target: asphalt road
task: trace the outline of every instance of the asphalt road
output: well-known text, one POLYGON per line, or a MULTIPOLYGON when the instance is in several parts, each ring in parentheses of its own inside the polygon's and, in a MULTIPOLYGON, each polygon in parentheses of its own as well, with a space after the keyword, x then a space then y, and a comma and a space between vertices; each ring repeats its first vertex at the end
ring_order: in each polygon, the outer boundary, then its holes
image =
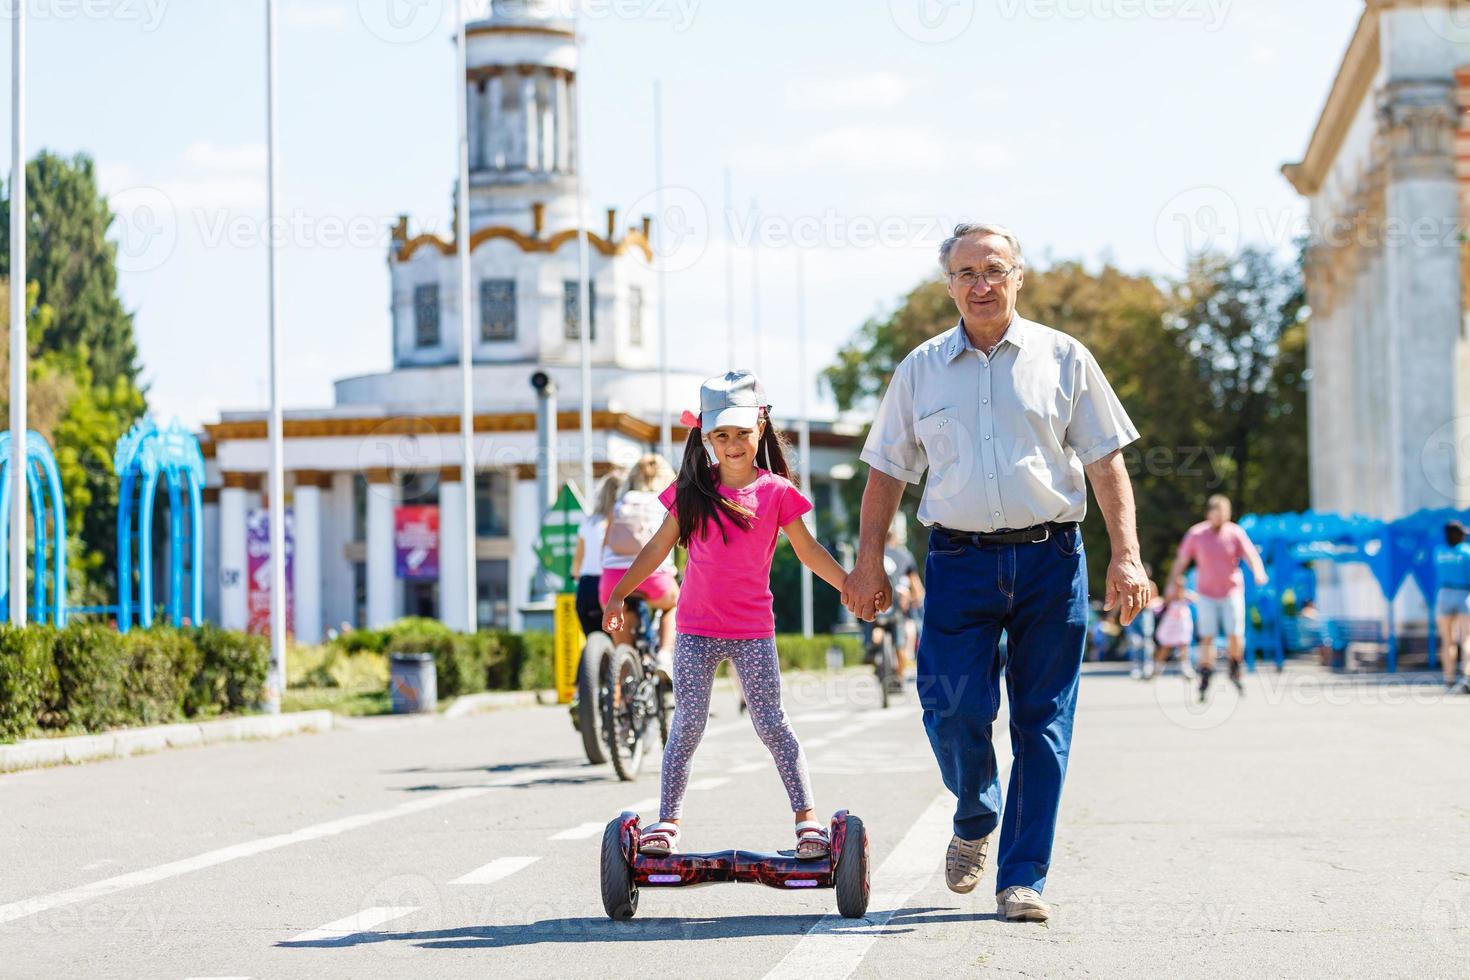
MULTIPOLYGON (((906 977, 963 971, 1034 975, 1309 976, 1465 976, 1470 950, 1470 697, 1445 699, 1428 679, 1354 682, 1304 669, 1251 677, 1245 700, 1224 689, 1202 711, 1174 675, 1146 685, 1106 671, 1087 675, 1048 894, 1056 913, 1048 926, 997 922, 990 876, 971 897, 948 893, 941 873, 952 802, 939 782, 912 699, 883 712, 865 675, 788 677, 787 707, 807 749, 820 810, 848 808, 865 819, 872 843, 872 903, 866 920, 837 918, 832 891, 780 892, 748 884, 645 892, 632 922, 609 922, 598 897, 598 853, 603 825, 625 807, 656 818, 657 759, 631 784, 584 762, 564 709, 530 708, 461 719, 368 719, 323 735, 188 750, 0 777, 0 977, 240 977, 555 976, 906 977)), ((718 694, 685 809, 685 850, 790 847, 790 814, 774 767, 728 691, 718 694)))

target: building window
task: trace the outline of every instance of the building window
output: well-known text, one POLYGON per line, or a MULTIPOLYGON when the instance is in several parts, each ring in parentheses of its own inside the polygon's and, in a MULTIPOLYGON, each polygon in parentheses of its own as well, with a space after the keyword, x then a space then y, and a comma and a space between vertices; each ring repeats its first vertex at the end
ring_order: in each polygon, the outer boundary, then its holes
POLYGON ((366 519, 368 484, 365 476, 361 473, 355 473, 353 480, 352 541, 361 542, 366 540, 366 519))
POLYGON ((356 628, 364 628, 367 624, 366 598, 367 584, 366 564, 362 562, 353 562, 353 616, 352 625, 356 628))
POLYGON ((630 323, 630 343, 634 346, 642 347, 643 339, 644 294, 641 287, 634 286, 630 288, 629 297, 630 323))
POLYGON ((415 345, 419 348, 437 347, 440 341, 439 322, 439 288, 437 284, 424 284, 414 287, 414 298, 415 345))
POLYGON ((476 500, 475 504, 476 536, 481 538, 490 537, 508 537, 510 525, 511 473, 502 470, 477 471, 475 482, 476 500))
POLYGON ((516 282, 512 279, 488 279, 481 282, 481 340, 486 341, 514 340, 516 331, 516 282))
POLYGON ((439 504, 439 475, 437 471, 410 471, 399 474, 400 504, 407 506, 434 505, 439 504))
MULTIPOLYGON (((580 340, 580 285, 578 280, 565 280, 564 285, 564 314, 565 336, 566 340, 580 340)), ((595 282, 589 281, 589 340, 596 341, 596 318, 597 300, 595 282)))

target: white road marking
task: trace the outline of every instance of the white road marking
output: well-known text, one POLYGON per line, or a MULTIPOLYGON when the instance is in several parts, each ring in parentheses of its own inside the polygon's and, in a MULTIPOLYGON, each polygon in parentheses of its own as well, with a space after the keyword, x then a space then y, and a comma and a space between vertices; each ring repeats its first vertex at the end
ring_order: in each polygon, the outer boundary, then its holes
POLYGON ((494 883, 530 866, 540 859, 539 857, 501 857, 449 883, 453 885, 485 885, 494 883))
POLYGON ((0 905, 0 925, 53 909, 83 902, 154 883, 292 845, 334 836, 385 821, 485 795, 497 788, 522 785, 548 779, 567 778, 585 774, 584 768, 536 770, 504 776, 486 785, 432 793, 386 809, 359 814, 206 852, 196 856, 109 878, 74 888, 0 905))
POLYGON ((941 864, 943 851, 952 833, 953 797, 946 790, 935 798, 878 869, 870 874, 875 887, 871 893, 869 907, 881 910, 870 913, 860 920, 849 920, 830 912, 813 927, 767 976, 767 980, 810 980, 814 978, 847 978, 860 965, 868 950, 890 918, 913 895, 926 886, 941 864), (847 932, 858 924, 865 928, 861 932, 847 932))
POLYGON ((772 763, 766 762, 758 762, 752 761, 729 767, 726 771, 732 775, 744 774, 757 771, 768 768, 772 763))
MULTIPOLYGON (((954 796, 941 790, 877 870, 869 872, 872 885, 868 913, 861 920, 848 920, 832 912, 823 917, 767 975, 765 980, 844 980, 856 971, 892 916, 929 883, 943 865, 943 854, 953 833, 954 796), (869 927, 860 932, 848 931, 861 924, 869 927)), ((1007 785, 1013 760, 1008 744, 997 742, 995 746, 1001 786, 1007 785)), ((1002 731, 1008 724, 1008 715, 1002 715, 997 724, 1002 731)))
POLYGON ((418 906, 408 907, 370 907, 354 914, 300 934, 287 941, 294 943, 337 941, 369 931, 375 927, 389 921, 406 916, 418 910, 418 906))
MULTIPOLYGON (((588 839, 603 833, 608 821, 603 820, 583 823, 553 835, 547 839, 554 841, 588 839)), ((641 814, 643 811, 657 808, 660 802, 658 798, 649 798, 626 805, 618 812, 627 811, 633 811, 641 814)))

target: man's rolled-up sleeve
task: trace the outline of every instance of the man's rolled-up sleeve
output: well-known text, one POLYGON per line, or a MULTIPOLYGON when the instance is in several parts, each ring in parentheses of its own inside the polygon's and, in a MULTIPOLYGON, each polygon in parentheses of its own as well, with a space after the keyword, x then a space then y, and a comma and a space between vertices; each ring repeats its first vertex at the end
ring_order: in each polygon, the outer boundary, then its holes
POLYGON ((1066 432, 1066 445, 1078 454, 1083 465, 1089 465, 1138 439, 1138 433, 1097 362, 1088 351, 1082 348, 1079 352, 1077 385, 1074 393, 1072 416, 1066 432))
POLYGON ((915 433, 913 395, 910 376, 910 362, 904 361, 899 365, 881 401, 860 458, 871 467, 897 479, 912 483, 919 483, 927 466, 927 456, 915 433))

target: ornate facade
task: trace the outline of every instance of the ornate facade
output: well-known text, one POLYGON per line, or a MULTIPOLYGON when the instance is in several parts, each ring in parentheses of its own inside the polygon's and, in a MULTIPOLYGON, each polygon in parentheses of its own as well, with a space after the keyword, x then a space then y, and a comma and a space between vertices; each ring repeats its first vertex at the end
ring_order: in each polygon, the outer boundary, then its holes
POLYGON ((1315 509, 1393 518, 1424 508, 1470 504, 1470 454, 1466 453, 1465 283, 1465 152, 1464 93, 1470 62, 1469 6, 1457 0, 1368 0, 1303 161, 1283 167, 1284 175, 1309 202, 1310 230, 1306 274, 1312 316, 1309 337, 1311 500, 1315 509))

